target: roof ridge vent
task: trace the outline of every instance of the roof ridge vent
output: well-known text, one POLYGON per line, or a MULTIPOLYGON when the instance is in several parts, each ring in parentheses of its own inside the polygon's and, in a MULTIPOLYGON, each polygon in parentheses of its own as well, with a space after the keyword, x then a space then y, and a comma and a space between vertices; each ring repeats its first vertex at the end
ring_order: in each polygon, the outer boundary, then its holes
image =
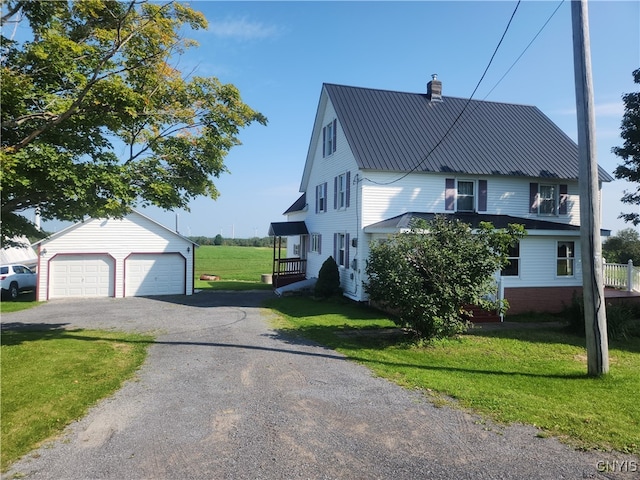
POLYGON ((427 96, 430 101, 437 102, 442 102, 442 82, 437 79, 437 74, 432 74, 432 80, 428 82, 427 87, 427 96))

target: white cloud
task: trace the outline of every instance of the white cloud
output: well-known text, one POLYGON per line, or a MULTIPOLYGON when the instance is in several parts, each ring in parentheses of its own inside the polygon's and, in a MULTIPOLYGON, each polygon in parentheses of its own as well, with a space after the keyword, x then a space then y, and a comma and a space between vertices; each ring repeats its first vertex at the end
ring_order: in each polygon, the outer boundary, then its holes
POLYGON ((601 116, 610 116, 622 118, 624 114, 624 104, 620 101, 613 102, 598 104, 596 104, 595 109, 596 115, 601 116))
POLYGON ((243 19, 229 19, 218 22, 211 22, 209 29, 213 34, 219 37, 232 38, 243 40, 263 39, 275 36, 279 33, 277 26, 264 25, 258 22, 253 22, 243 19))

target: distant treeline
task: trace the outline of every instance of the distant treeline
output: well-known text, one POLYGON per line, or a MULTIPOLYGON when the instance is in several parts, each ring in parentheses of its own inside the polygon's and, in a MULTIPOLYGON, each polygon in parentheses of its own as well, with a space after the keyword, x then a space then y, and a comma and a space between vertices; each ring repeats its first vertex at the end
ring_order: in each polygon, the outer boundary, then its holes
MULTIPOLYGON (((189 236, 188 238, 199 245, 214 245, 237 246, 262 247, 273 247, 274 238, 269 236, 265 237, 239 238, 224 238, 219 234, 214 237, 198 236, 189 236)), ((282 247, 286 246, 286 238, 282 237, 282 247)))

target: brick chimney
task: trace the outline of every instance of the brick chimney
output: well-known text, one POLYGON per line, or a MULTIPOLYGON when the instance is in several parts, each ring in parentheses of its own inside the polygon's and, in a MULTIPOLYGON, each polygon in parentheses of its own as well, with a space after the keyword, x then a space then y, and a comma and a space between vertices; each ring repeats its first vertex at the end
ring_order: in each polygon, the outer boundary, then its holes
POLYGON ((432 74, 432 79, 427 85, 427 96, 430 101, 437 102, 442 102, 442 82, 437 79, 437 74, 432 74))

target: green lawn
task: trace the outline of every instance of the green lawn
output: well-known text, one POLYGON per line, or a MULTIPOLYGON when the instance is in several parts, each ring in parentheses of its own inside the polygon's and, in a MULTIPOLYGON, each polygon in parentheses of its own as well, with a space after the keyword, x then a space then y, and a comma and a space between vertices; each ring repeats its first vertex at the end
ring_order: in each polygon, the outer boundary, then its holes
POLYGON ((322 302, 300 297, 271 299, 268 306, 281 315, 273 324, 286 333, 303 336, 330 347, 365 365, 378 375, 409 388, 419 388, 428 393, 436 403, 471 409, 499 422, 519 422, 540 427, 540 436, 557 436, 579 448, 602 448, 637 454, 640 450, 640 374, 640 339, 610 343, 610 373, 600 378, 586 377, 586 353, 583 339, 565 332, 559 327, 526 328, 491 331, 476 330, 457 339, 437 341, 427 346, 419 345, 400 331, 380 312, 344 302, 322 302))
POLYGON ((67 424, 84 415, 90 406, 119 389, 125 380, 132 377, 146 357, 146 348, 153 339, 144 335, 108 331, 51 329, 38 331, 3 331, 1 338, 1 405, 2 419, 0 431, 1 452, 0 469, 4 472, 10 464, 36 447, 41 442, 60 432, 67 424))
POLYGON ((271 285, 261 283, 261 275, 272 273, 273 249, 265 247, 215 246, 198 246, 195 256, 195 288, 200 289, 233 290, 262 289, 272 289, 271 285), (202 274, 210 274, 221 278, 217 281, 204 281, 199 279, 202 274))

